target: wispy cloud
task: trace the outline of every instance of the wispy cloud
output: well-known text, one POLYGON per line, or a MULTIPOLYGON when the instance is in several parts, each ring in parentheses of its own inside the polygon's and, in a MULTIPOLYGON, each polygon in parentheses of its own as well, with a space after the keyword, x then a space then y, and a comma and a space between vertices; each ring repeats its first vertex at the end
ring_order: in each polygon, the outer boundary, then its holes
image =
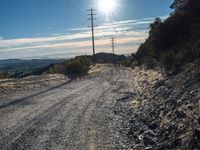
MULTIPOLYGON (((66 51, 77 54, 78 52, 82 54, 83 53, 88 53, 90 49, 91 45, 91 33, 89 28, 72 28, 74 29, 69 29, 69 33, 64 35, 60 34, 54 34, 48 37, 28 38, 12 39, 6 40, 0 37, 0 59, 3 59, 8 56, 12 55, 17 57, 21 56, 25 57, 29 57, 34 54, 40 56, 54 55, 52 54, 58 55, 66 52, 66 51)), ((153 23, 154 18, 146 18, 138 20, 132 20, 118 21, 110 23, 106 23, 99 26, 95 28, 95 34, 97 51, 100 50, 108 51, 110 48, 109 43, 110 45, 109 37, 113 36, 117 37, 118 51, 120 53, 127 52, 129 48, 130 53, 136 51, 138 43, 142 43, 148 35, 147 27, 152 21, 153 23)), ((166 17, 161 17, 164 18, 166 17)))

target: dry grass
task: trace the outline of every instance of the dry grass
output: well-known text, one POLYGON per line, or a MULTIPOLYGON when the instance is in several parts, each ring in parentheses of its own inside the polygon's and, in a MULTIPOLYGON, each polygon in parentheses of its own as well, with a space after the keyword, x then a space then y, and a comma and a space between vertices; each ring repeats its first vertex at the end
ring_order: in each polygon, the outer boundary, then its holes
POLYGON ((93 75, 99 73, 104 70, 107 66, 111 66, 108 64, 96 64, 95 66, 91 66, 88 72, 89 75, 93 75))

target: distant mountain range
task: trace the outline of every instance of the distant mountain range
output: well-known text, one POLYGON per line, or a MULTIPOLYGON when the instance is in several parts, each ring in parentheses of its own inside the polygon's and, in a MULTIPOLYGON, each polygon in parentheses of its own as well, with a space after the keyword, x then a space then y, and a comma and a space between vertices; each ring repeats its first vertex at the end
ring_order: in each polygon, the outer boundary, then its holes
POLYGON ((39 68, 42 68, 51 64, 61 63, 62 62, 66 60, 47 59, 35 59, 29 60, 13 59, 7 59, 5 60, 0 60, 0 73, 9 72, 16 72, 14 73, 19 72, 30 72, 39 68))

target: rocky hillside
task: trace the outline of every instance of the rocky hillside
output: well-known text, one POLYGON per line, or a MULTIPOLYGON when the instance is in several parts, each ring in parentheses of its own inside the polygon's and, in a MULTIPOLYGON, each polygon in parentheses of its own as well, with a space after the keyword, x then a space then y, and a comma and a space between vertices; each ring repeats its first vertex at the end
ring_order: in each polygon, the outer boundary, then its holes
POLYGON ((116 107, 116 112, 115 112, 118 116, 121 123, 127 129, 119 134, 122 136, 127 136, 126 140, 121 142, 123 148, 128 149, 139 149, 170 150, 174 149, 179 150, 196 150, 200 149, 200 79, 200 67, 193 65, 187 65, 186 69, 179 74, 171 76, 167 76, 160 71, 148 70, 137 68, 133 69, 134 76, 133 77, 133 84, 134 98, 127 101, 121 100, 118 101, 116 107))

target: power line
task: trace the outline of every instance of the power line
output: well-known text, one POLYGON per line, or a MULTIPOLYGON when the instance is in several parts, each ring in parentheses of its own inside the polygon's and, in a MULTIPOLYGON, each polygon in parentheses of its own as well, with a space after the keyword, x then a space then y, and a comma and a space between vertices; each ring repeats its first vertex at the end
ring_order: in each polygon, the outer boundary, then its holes
POLYGON ((92 37, 92 41, 93 55, 93 61, 94 67, 96 63, 95 52, 95 44, 94 31, 94 20, 97 19, 93 17, 97 14, 94 14, 94 12, 95 10, 91 8, 90 10, 87 10, 91 13, 87 15, 91 16, 89 17, 91 18, 87 20, 91 20, 91 25, 92 37))
POLYGON ((115 64, 115 45, 116 39, 115 38, 111 38, 111 44, 113 55, 113 64, 115 64))

